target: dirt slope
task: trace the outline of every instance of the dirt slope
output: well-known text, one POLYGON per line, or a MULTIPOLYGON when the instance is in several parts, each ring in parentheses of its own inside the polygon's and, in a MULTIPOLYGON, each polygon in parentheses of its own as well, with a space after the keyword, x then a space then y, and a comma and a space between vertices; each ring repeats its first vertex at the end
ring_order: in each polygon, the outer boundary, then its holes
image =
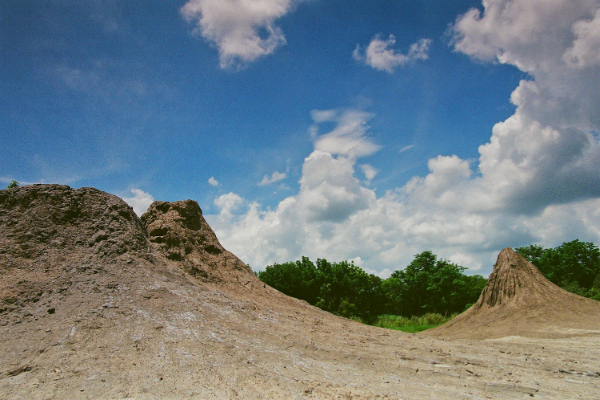
POLYGON ((544 338, 553 338, 600 333, 600 303, 568 292, 547 280, 536 267, 510 248, 505 248, 499 255, 493 271, 477 303, 464 313, 455 318, 448 323, 435 329, 428 331, 426 335, 451 338, 481 339, 498 338, 513 335, 544 338))
POLYGON ((321 311, 263 285, 241 261, 221 247, 195 202, 154 203, 140 221, 122 199, 91 188, 74 189, 56 185, 36 185, 0 191, 0 399, 171 399, 188 398, 211 399, 319 399, 528 398, 532 396, 547 398, 597 398, 600 384, 600 336, 589 336, 556 340, 513 338, 496 341, 451 341, 368 327, 321 311))

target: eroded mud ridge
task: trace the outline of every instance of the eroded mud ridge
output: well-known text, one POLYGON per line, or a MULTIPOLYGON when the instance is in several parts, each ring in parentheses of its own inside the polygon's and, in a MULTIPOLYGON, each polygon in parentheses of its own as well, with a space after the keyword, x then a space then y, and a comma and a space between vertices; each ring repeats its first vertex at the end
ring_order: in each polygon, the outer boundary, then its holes
POLYGON ((413 335, 366 326, 328 314, 263 285, 243 262, 221 246, 195 201, 155 202, 141 219, 119 198, 92 188, 73 189, 56 185, 35 185, 0 191, 0 399, 80 398, 138 399, 191 398, 258 399, 317 398, 460 399, 471 398, 600 398, 600 314, 595 304, 561 292, 539 279, 538 272, 506 250, 502 253, 480 301, 452 326, 442 327, 427 335, 413 335))

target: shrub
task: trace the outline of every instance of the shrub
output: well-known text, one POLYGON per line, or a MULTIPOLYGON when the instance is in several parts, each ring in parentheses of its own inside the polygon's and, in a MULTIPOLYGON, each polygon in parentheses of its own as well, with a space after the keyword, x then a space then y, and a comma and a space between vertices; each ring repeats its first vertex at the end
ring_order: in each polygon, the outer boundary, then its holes
POLYGON ((19 186, 19 185, 18 181, 14 180, 6 187, 9 188, 15 188, 19 186))
POLYGON ((409 318, 395 315, 380 315, 373 325, 384 328, 398 330, 410 333, 415 333, 430 329, 447 322, 456 316, 457 314, 453 314, 448 317, 442 315, 438 313, 428 313, 422 316, 413 316, 409 318))

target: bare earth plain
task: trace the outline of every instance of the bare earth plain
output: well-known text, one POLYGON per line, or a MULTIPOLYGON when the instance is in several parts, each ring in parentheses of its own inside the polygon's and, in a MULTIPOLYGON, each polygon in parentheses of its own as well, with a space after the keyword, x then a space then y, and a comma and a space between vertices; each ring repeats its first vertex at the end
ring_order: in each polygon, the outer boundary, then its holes
POLYGON ((508 248, 503 251, 478 304, 450 323, 426 333, 415 335, 363 325, 322 311, 262 284, 244 263, 222 247, 194 201, 155 202, 141 219, 119 198, 92 188, 73 189, 57 185, 35 185, 0 191, 0 399, 186 399, 500 399, 600 399, 600 303, 560 292, 560 288, 549 286, 508 248))

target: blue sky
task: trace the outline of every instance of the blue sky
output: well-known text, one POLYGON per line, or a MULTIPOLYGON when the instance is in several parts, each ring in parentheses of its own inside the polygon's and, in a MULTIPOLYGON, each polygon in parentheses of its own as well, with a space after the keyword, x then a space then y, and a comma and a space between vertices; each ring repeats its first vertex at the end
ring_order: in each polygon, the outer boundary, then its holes
POLYGON ((600 105, 600 2, 596 0, 539 2, 532 0, 388 1, 339 0, 25 1, 8 0, 0 3, 0 182, 61 183, 74 187, 93 186, 125 198, 140 213, 154 200, 196 199, 224 245, 256 269, 305 255, 336 260, 352 259, 370 271, 385 276, 393 269, 403 268, 417 252, 428 250, 484 274, 490 273, 496 253, 503 247, 539 243, 552 246, 577 238, 600 243, 600 105))

